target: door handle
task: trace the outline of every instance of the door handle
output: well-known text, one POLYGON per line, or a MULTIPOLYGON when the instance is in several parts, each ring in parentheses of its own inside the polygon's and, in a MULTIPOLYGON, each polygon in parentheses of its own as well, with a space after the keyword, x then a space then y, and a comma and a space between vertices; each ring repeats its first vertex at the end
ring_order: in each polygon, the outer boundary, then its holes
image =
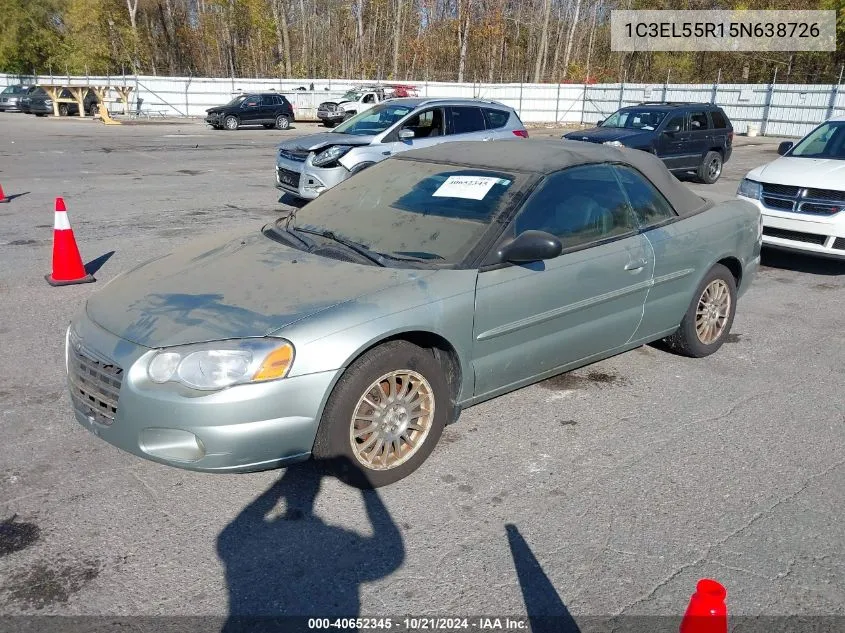
POLYGON ((624 269, 627 271, 635 272, 640 270, 644 268, 648 262, 644 258, 642 259, 635 260, 625 265, 624 269))

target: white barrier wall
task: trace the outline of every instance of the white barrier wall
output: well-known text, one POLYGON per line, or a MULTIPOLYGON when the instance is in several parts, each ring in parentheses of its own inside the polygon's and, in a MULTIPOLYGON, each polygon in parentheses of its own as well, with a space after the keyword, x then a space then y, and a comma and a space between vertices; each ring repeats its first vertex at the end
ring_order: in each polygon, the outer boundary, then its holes
MULTIPOLYGON (((723 107, 733 123, 737 133, 745 133, 750 125, 756 126, 760 134, 774 136, 802 136, 831 116, 845 115, 845 86, 829 85, 711 84, 502 84, 423 82, 412 82, 421 96, 440 97, 474 97, 499 101, 516 109, 525 123, 544 123, 593 124, 622 106, 648 101, 678 101, 713 102, 723 107)), ((65 83, 69 85, 125 85, 133 87, 131 108, 171 116, 203 117, 207 108, 225 103, 241 92, 269 90, 284 92, 303 116, 308 116, 320 101, 334 99, 347 89, 363 82, 343 79, 306 79, 302 80, 134 76, 105 77, 63 76, 23 76, 0 74, 0 87, 18 83, 65 83), (296 91, 303 86, 307 91, 296 91)), ((118 106, 111 106, 117 113, 123 109, 118 106)))

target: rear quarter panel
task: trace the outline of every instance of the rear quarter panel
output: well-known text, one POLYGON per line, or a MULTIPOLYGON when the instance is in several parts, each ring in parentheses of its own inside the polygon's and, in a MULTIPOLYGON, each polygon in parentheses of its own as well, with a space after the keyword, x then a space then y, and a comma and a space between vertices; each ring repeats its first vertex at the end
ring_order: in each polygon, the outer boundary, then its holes
POLYGON ((761 239, 760 211, 753 205, 739 200, 733 200, 717 204, 703 212, 646 232, 655 254, 654 285, 649 291, 638 337, 657 335, 677 328, 689 306, 701 281, 713 266, 721 261, 733 259, 737 261, 741 270, 738 295, 745 294, 753 279, 759 262, 761 239))

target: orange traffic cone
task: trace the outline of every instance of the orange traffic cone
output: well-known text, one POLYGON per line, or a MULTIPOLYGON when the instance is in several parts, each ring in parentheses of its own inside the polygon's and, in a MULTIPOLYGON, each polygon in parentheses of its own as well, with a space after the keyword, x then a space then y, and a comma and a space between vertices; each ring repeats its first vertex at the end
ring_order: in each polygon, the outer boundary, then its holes
POLYGON ((86 272, 71 228, 63 198, 59 197, 55 202, 53 265, 53 273, 44 277, 50 285, 55 286, 94 282, 95 278, 86 272))
POLYGON ((0 203, 4 202, 8 202, 6 199, 2 186, 1 184, 0 187, 0 203))
POLYGON ((697 584, 696 591, 692 596, 680 626, 680 633, 727 633, 727 608, 725 602, 727 593, 726 588, 713 579, 700 579, 697 584))

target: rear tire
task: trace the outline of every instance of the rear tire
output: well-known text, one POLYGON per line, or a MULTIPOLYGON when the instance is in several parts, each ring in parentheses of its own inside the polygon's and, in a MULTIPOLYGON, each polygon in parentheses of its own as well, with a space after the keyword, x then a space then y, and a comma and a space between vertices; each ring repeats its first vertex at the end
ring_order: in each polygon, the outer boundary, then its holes
POLYGON ((715 264, 699 285, 692 301, 677 331, 663 341, 671 350, 690 357, 699 358, 711 355, 721 347, 731 329, 735 314, 737 301, 736 281, 732 273, 723 265, 715 264))
POLYGON ((286 115, 278 115, 275 121, 275 125, 276 129, 281 130, 285 130, 289 129, 290 125, 290 118, 286 115))
POLYGON ((372 349, 351 364, 333 389, 323 413, 312 453, 317 460, 325 460, 338 477, 351 485, 362 488, 376 488, 399 481, 414 472, 428 457, 438 442, 450 413, 450 390, 441 367, 431 351, 404 341, 391 341, 372 349))
POLYGON ((97 115, 99 112, 99 107, 98 103, 92 103, 89 107, 89 116, 93 117, 97 115))
POLYGON ((718 152, 708 151, 705 156, 697 171, 697 175, 699 180, 706 184, 713 184, 718 180, 722 172, 723 164, 722 155, 718 152))
POLYGON ((68 116, 69 114, 69 108, 68 104, 62 103, 63 104, 59 104, 58 110, 59 114, 59 116, 68 116))
POLYGON ((232 115, 230 115, 224 118, 224 127, 226 130, 233 131, 238 129, 239 125, 238 118, 232 115))

